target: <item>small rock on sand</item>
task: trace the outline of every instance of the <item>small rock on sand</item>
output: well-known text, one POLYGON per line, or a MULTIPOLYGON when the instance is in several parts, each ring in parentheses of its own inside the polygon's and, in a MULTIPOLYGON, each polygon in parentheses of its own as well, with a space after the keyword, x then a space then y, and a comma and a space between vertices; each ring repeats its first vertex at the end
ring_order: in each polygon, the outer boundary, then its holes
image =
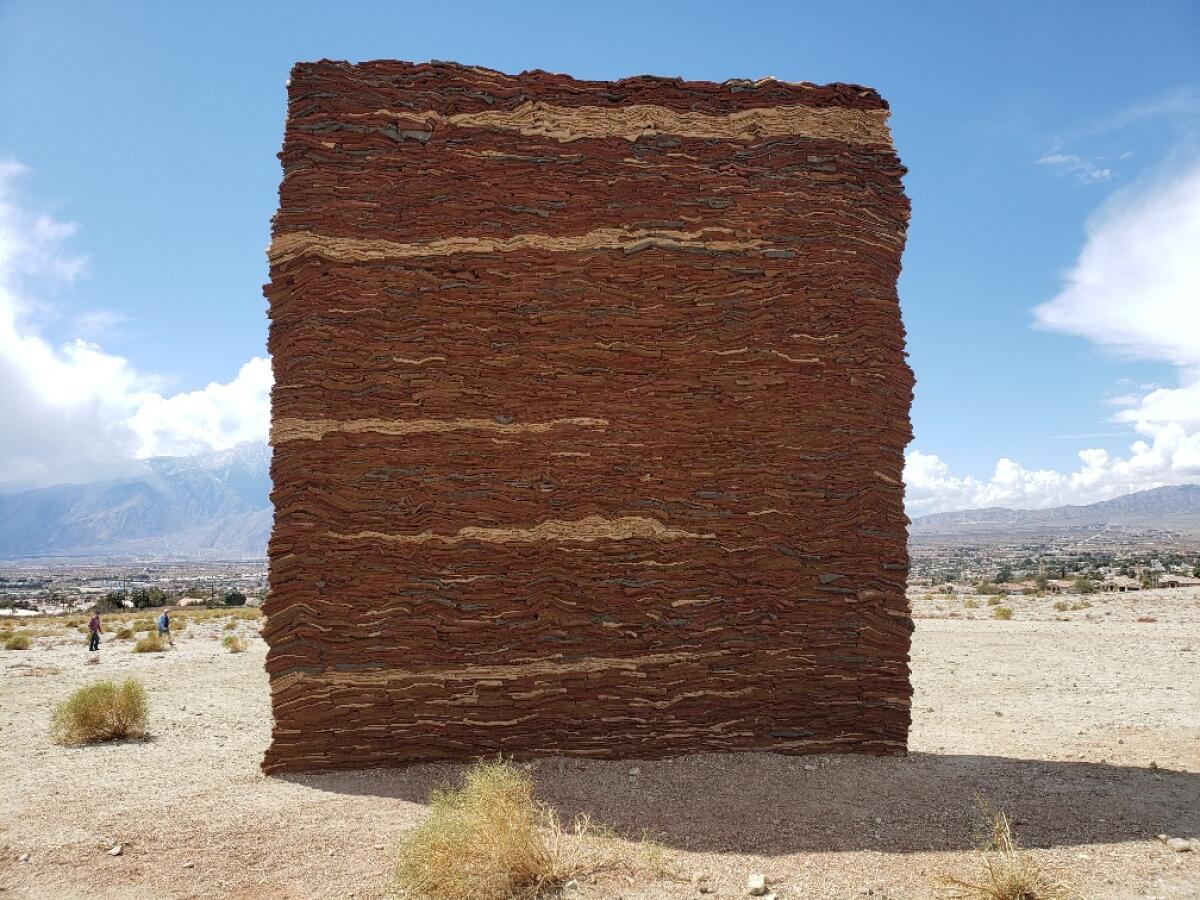
POLYGON ((766 885, 765 876, 760 873, 754 873, 747 876, 747 890, 750 896, 764 896, 766 893, 766 885))
POLYGON ((116 844, 107 851, 108 855, 115 857, 121 856, 123 852, 123 848, 121 844, 116 844))

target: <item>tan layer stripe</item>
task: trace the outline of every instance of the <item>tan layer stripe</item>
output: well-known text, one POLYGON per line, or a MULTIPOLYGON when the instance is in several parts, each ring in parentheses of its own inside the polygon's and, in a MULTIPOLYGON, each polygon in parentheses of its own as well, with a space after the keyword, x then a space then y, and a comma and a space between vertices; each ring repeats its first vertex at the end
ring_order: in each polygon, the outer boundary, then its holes
POLYGON ((708 139, 751 140, 780 137, 799 136, 861 144, 891 145, 887 110, 862 110, 839 107, 783 106, 742 110, 723 116, 692 112, 679 112, 656 105, 631 105, 614 108, 592 106, 566 107, 529 100, 512 110, 494 110, 445 116, 434 111, 404 112, 381 109, 358 116, 386 116, 397 119, 422 121, 430 125, 444 123, 456 126, 499 129, 566 142, 587 138, 623 138, 628 141, 659 134, 708 139))
POLYGON ((403 534, 367 531, 353 533, 325 532, 328 537, 341 541, 378 540, 397 543, 425 543, 434 542, 453 545, 470 541, 481 541, 490 543, 587 542, 635 539, 641 538, 658 540, 711 539, 715 535, 694 533, 667 527, 657 520, 648 517, 630 516, 609 519, 595 514, 578 520, 546 520, 533 527, 515 528, 466 526, 453 534, 436 534, 428 531, 417 534, 403 534))
POLYGON ((272 424, 271 439, 273 445, 296 440, 319 440, 332 433, 399 435, 442 433, 464 430, 476 430, 503 434, 544 433, 554 428, 571 426, 603 428, 609 424, 607 419, 579 417, 556 419, 544 422, 520 423, 501 423, 493 419, 473 418, 448 420, 428 419, 418 420, 372 419, 341 420, 323 419, 279 418, 272 424))
POLYGON ((318 255, 329 259, 362 262, 394 258, 438 256, 469 253, 513 252, 530 249, 563 252, 609 249, 640 249, 654 247, 665 249, 699 249, 730 252, 770 248, 761 241, 717 239, 707 236, 716 233, 731 233, 730 229, 712 228, 694 231, 600 228, 580 235, 554 236, 535 234, 516 235, 510 238, 454 237, 419 243, 402 243, 390 241, 327 236, 309 232, 291 232, 275 236, 268 250, 269 262, 277 264, 302 255, 318 255))
MULTIPOLYGON (((314 684, 368 686, 397 682, 432 680, 474 682, 486 679, 511 679, 564 674, 599 672, 613 670, 635 671, 643 667, 676 663, 693 663, 727 656, 729 651, 719 650, 700 653, 692 652, 660 653, 631 658, 595 657, 571 661, 539 661, 506 665, 472 666, 466 668, 413 670, 391 669, 367 672, 328 672, 318 675, 300 672, 283 675, 271 682, 274 691, 284 690, 298 682, 306 682, 314 684)), ((811 661, 811 655, 797 652, 804 660, 811 661)), ((766 652, 779 653, 784 651, 773 650, 766 652)))

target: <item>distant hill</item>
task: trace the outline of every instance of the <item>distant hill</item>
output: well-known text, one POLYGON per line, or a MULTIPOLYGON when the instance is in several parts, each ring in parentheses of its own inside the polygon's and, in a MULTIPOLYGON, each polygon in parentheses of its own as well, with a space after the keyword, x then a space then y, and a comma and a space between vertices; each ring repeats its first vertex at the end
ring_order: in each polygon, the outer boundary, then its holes
POLYGON ((191 457, 165 457, 142 461, 133 474, 121 478, 85 484, 51 486, 0 496, 0 558, 61 557, 115 557, 212 559, 264 557, 272 522, 269 467, 270 451, 266 443, 246 443, 221 452, 191 457))
MULTIPOLYGON (((192 457, 162 457, 141 462, 134 473, 126 477, 78 485, 57 485, 0 496, 0 559, 49 557, 214 559, 264 557, 272 523, 269 447, 264 443, 246 443, 222 452, 192 457)), ((933 514, 915 518, 911 528, 912 536, 980 534, 1102 527, 1142 529, 1149 528, 1200 534, 1200 484, 1156 488, 1084 506, 1065 506, 1039 510, 1017 510, 999 507, 933 514)))
POLYGON ((1038 510, 1018 510, 996 507, 927 515, 914 519, 911 529, 912 535, 979 533, 1090 527, 1150 528, 1183 532, 1200 533, 1200 485, 1192 484, 1151 489, 1083 506, 1064 506, 1038 510))

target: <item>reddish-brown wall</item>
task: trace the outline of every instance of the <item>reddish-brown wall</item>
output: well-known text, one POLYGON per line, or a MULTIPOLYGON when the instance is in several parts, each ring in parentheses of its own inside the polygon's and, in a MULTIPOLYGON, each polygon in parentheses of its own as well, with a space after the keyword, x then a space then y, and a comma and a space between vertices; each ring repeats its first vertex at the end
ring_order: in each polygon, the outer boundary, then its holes
POLYGON ((737 81, 718 84, 643 77, 606 84, 535 72, 516 76, 447 64, 298 64, 290 82, 280 202, 269 253, 275 510, 265 631, 276 729, 263 766, 269 771, 392 765, 493 753, 644 757, 703 750, 904 752, 909 721, 907 566, 901 473, 912 392, 896 289, 909 209, 881 98, 866 87, 737 81))

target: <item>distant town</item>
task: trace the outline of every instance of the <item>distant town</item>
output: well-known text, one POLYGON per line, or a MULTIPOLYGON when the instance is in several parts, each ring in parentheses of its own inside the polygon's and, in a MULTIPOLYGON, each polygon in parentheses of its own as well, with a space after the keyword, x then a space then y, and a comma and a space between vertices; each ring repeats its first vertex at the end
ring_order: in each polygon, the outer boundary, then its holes
POLYGON ((225 562, 146 562, 126 564, 7 563, 0 567, 0 615, 76 613, 95 608, 128 608, 170 605, 259 605, 266 589, 266 560, 257 559, 225 562))
POLYGON ((1008 593, 1123 592, 1154 588, 1200 586, 1200 537, 1173 531, 1089 527, 1023 534, 917 535, 910 539, 911 568, 908 584, 967 592, 982 584, 996 586, 1008 593))
MULTIPOLYGON (((910 541, 910 589, 935 588, 942 592, 975 593, 984 585, 986 590, 1014 594, 1124 592, 1155 588, 1200 587, 1200 536, 1153 529, 1078 528, 1024 534, 914 535, 910 541)), ((235 603, 259 604, 266 592, 266 562, 263 558, 214 562, 146 561, 118 564, 110 562, 17 561, 0 564, 0 615, 78 613, 98 606, 223 605, 228 596, 235 603)))

